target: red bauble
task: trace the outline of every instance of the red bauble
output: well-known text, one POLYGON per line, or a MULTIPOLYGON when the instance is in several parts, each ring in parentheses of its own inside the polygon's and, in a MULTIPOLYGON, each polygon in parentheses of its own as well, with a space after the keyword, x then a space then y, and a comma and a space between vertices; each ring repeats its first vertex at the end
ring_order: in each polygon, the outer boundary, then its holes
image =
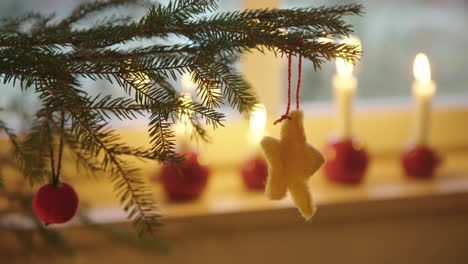
POLYGON ((256 190, 264 190, 268 173, 268 167, 266 161, 262 157, 258 156, 254 156, 245 160, 241 165, 241 173, 245 184, 249 189, 256 190))
POLYGON ((430 147, 421 145, 412 145, 406 149, 403 153, 401 157, 401 162, 407 176, 417 178, 430 178, 434 176, 434 172, 440 163, 440 159, 437 154, 430 147))
POLYGON ((172 162, 164 165, 160 173, 159 178, 161 181, 164 189, 169 199, 174 202, 181 202, 195 200, 201 195, 207 184, 209 173, 209 169, 198 162, 198 155, 194 153, 190 153, 185 156, 185 160, 179 163, 172 162))
POLYGON ((58 188, 52 184, 47 184, 41 187, 36 193, 33 200, 33 209, 38 219, 48 224, 59 224, 67 222, 73 218, 77 212, 79 201, 77 194, 73 188, 73 187, 66 183, 60 183, 58 188))
POLYGON ((347 140, 335 141, 330 142, 325 148, 324 154, 327 160, 324 166, 324 171, 327 178, 338 183, 349 184, 357 184, 361 182, 365 174, 367 167, 369 158, 367 153, 363 146, 359 143, 350 139, 347 140))

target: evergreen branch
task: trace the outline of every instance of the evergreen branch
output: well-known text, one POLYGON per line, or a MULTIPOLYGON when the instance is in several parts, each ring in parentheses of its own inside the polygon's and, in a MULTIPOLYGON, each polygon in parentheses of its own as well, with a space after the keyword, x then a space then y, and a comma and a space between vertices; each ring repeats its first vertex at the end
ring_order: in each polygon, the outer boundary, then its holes
POLYGON ((20 155, 18 155, 18 164, 25 178, 26 178, 32 183, 40 183, 44 182, 50 174, 50 170, 48 170, 46 165, 48 160, 48 155, 44 146, 48 145, 50 139, 48 138, 46 130, 44 126, 44 118, 39 111, 30 130, 25 139, 20 146, 20 155))
POLYGON ((70 16, 63 20, 58 24, 57 24, 56 28, 69 28, 72 24, 84 19, 88 16, 94 13, 100 12, 106 9, 118 7, 118 6, 128 4, 137 4, 139 0, 111 0, 107 1, 101 1, 87 2, 80 5, 73 10, 70 16))
POLYGON ((250 86, 244 81, 242 77, 234 73, 234 71, 225 65, 218 63, 212 63, 208 64, 200 64, 196 67, 192 68, 194 71, 194 80, 198 85, 199 93, 204 99, 203 103, 210 107, 218 107, 221 102, 222 98, 216 89, 220 88, 223 94, 232 107, 236 108, 240 112, 247 111, 251 109, 256 102, 255 98, 252 94, 250 86))
POLYGON ((133 59, 130 66, 126 63, 118 62, 120 61, 112 62, 91 62, 83 64, 71 65, 69 72, 75 75, 95 76, 102 75, 112 75, 114 76, 129 75, 133 76, 137 74, 151 74, 155 73, 162 76, 167 77, 177 78, 177 74, 183 73, 185 69, 189 68, 190 66, 194 64, 194 57, 187 57, 168 55, 163 55, 156 57, 145 57, 133 59))
POLYGON ((189 19, 195 15, 215 10, 217 7, 217 2, 214 0, 182 0, 178 1, 170 1, 165 8, 174 16, 176 20, 181 21, 189 19))
POLYGON ((77 172, 84 170, 87 175, 91 176, 96 179, 100 179, 108 172, 100 166, 95 159, 95 157, 91 155, 87 152, 83 150, 80 144, 75 140, 73 135, 70 134, 70 132, 65 130, 64 134, 65 142, 69 149, 75 163, 77 172))
POLYGON ((19 27, 26 22, 32 20, 37 20, 43 18, 43 16, 39 13, 29 13, 24 15, 23 15, 16 18, 5 18, 0 21, 0 33, 15 33, 19 34, 22 32, 19 32, 19 27))
POLYGON ((217 90, 220 89, 218 85, 218 81, 211 77, 209 73, 210 72, 206 72, 206 68, 198 67, 191 67, 192 75, 192 79, 197 85, 197 93, 202 99, 203 104, 211 108, 218 108, 222 103, 222 98, 217 90))
MULTIPOLYGON (((20 154, 22 153, 20 149, 19 143, 18 143, 16 134, 8 127, 4 121, 0 120, 0 131, 3 131, 7 136, 13 147, 13 149, 15 153, 15 157, 19 160, 21 160, 20 154)), ((0 160, 0 190, 4 188, 3 175, 2 170, 1 168, 4 162, 3 160, 0 160)))
POLYGON ((172 123, 165 121, 169 119, 169 114, 167 113, 156 112, 151 115, 150 119, 148 132, 151 139, 150 142, 152 149, 153 153, 161 158, 161 160, 173 160, 175 156, 175 151, 174 134, 171 128, 172 123))
POLYGON ((202 104, 194 102, 185 102, 182 100, 176 100, 176 102, 161 102, 155 101, 152 105, 144 104, 135 104, 133 99, 123 97, 113 98, 110 96, 100 97, 99 95, 90 100, 90 105, 81 107, 83 109, 99 111, 105 118, 111 118, 108 113, 111 113, 121 120, 126 119, 134 119, 139 115, 144 116, 144 112, 152 113, 161 112, 171 113, 171 115, 175 115, 181 112, 186 113, 192 112, 199 118, 206 119, 207 123, 215 126, 222 125, 222 120, 224 119, 224 115, 210 108, 206 107, 202 104))
MULTIPOLYGON (((117 194, 124 206, 125 211, 129 213, 129 218, 134 218, 134 225, 140 235, 148 234, 154 236, 154 227, 159 225, 157 218, 160 216, 156 213, 156 208, 149 192, 140 176, 136 174, 137 170, 129 167, 127 163, 118 158, 111 148, 122 146, 118 143, 119 137, 111 130, 107 129, 107 125, 98 115, 91 112, 81 112, 81 115, 69 108, 67 110, 71 117, 72 121, 71 131, 78 139, 84 149, 96 158, 103 150, 104 156, 101 166, 111 173, 111 178, 115 183, 117 194)), ((46 88, 55 96, 54 85, 44 80, 41 80, 46 88)), ((65 103, 64 108, 70 107, 65 103)))
POLYGON ((204 141, 205 142, 210 142, 211 140, 210 136, 208 135, 206 131, 202 126, 197 119, 190 118, 190 122, 193 129, 191 137, 197 139, 197 137, 204 141))
POLYGON ((142 48, 137 48, 126 50, 104 50, 100 51, 90 50, 79 50, 74 54, 70 55, 70 59, 77 62, 86 61, 105 61, 126 60, 134 58, 144 57, 149 56, 158 56, 164 54, 190 54, 195 53, 202 50, 202 48, 189 44, 177 44, 175 45, 156 45, 148 47, 142 48))
POLYGON ((3 131, 8 138, 12 145, 13 145, 15 152, 19 153, 21 152, 19 143, 17 140, 17 136, 6 124, 3 120, 0 120, 0 130, 3 131))
MULTIPOLYGON (((111 133, 103 131, 103 124, 97 127, 98 131, 87 123, 80 119, 75 117, 72 112, 72 118, 74 119, 75 129, 82 131, 86 131, 86 135, 81 136, 81 141, 90 142, 91 139, 94 145, 90 148, 84 148, 89 152, 98 154, 101 150, 104 152, 103 167, 108 169, 111 174, 111 178, 115 185, 115 191, 121 202, 124 206, 124 210, 129 213, 129 218, 133 219, 134 225, 140 235, 148 234, 154 236, 154 227, 160 224, 157 219, 159 216, 156 212, 156 208, 151 198, 151 195, 140 175, 136 174, 138 170, 128 167, 127 163, 117 157, 112 148, 120 145, 114 142, 118 140, 117 136, 111 136, 111 133)), ((75 132, 72 134, 81 135, 75 132)))
POLYGON ((0 121, 0 130, 5 131, 13 143, 18 161, 25 176, 32 182, 43 181, 50 173, 45 165, 48 159, 43 146, 52 143, 52 137, 61 134, 60 146, 68 145, 76 163, 88 168, 92 174, 109 173, 118 198, 140 234, 153 234, 159 216, 149 191, 137 170, 123 158, 127 156, 163 162, 180 160, 174 153, 174 134, 170 127, 181 116, 187 117, 194 128, 194 135, 208 141, 208 135, 201 124, 202 120, 215 128, 223 123, 224 115, 215 110, 226 102, 240 112, 250 110, 256 101, 250 87, 233 66, 240 54, 254 49, 272 51, 275 55, 300 54, 311 61, 317 70, 324 61, 339 57, 351 62, 359 58, 360 52, 354 45, 319 42, 317 38, 330 35, 337 39, 352 33, 352 26, 343 20, 344 15, 361 15, 361 5, 355 5, 312 8, 248 10, 205 15, 216 8, 215 0, 174 0, 165 5, 151 4, 146 14, 137 20, 123 15, 111 16, 103 15, 105 10, 117 7, 141 4, 139 0, 109 0, 104 2, 85 3, 65 18, 53 24, 56 17, 33 14, 6 21, 0 26, 0 77, 4 83, 19 84, 21 89, 33 88, 43 107, 36 114, 32 127, 22 142, 0 121), (109 119, 114 116, 121 119, 132 119, 138 116, 149 116, 150 148, 135 148, 122 143, 120 137, 109 125, 109 119), (100 79, 117 83, 130 97, 89 96, 79 81, 82 77, 94 80, 100 79), (190 72, 201 102, 187 102, 176 91, 169 80, 190 72), (92 16, 103 18, 100 23, 84 28, 76 25, 92 16), (182 43, 162 45, 160 41, 174 36, 184 38, 182 43), (70 116, 70 126, 62 119, 62 124, 56 124, 58 112, 70 116), (135 44, 150 43, 160 43, 137 48, 135 44), (50 124, 52 136, 48 137, 46 129, 50 124), (52 111, 48 117, 45 105, 52 111), (32 21, 33 26, 23 27, 32 21))
POLYGON ((42 111, 39 111, 28 134, 24 140, 20 142, 17 137, 7 125, 0 119, 0 128, 7 136, 13 147, 14 155, 16 159, 17 165, 23 173, 24 177, 28 179, 31 184, 43 182, 49 174, 46 164, 47 160, 45 157, 47 156, 43 147, 47 142, 46 132, 44 126, 44 120, 41 116, 42 111))

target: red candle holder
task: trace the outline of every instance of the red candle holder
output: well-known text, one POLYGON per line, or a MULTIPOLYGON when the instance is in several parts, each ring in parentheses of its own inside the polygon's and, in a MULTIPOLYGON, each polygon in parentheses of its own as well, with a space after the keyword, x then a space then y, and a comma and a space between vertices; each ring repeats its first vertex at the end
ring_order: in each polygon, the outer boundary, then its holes
POLYGON ((208 181, 209 173, 208 167, 201 165, 198 160, 198 155, 195 153, 189 153, 185 155, 185 160, 179 163, 173 162, 169 162, 162 167, 157 179, 160 180, 168 198, 172 202, 183 202, 195 200, 199 198, 205 189, 208 181))
POLYGON ((346 139, 344 140, 333 140, 326 145, 324 153, 327 160, 324 166, 324 171, 327 178, 332 181, 344 184, 359 184, 362 180, 365 174, 368 165, 369 157, 367 152, 364 147, 359 141, 351 139, 346 139))
POLYGON ((411 145, 406 148, 402 154, 401 159, 402 166, 407 176, 413 178, 425 179, 429 179, 433 177, 435 171, 440 164, 441 160, 437 153, 433 149, 428 146, 424 145, 411 145))
POLYGON ((268 173, 268 167, 266 162, 263 157, 259 155, 255 155, 246 159, 241 165, 241 173, 243 181, 246 187, 251 190, 256 190, 260 191, 265 189, 266 182, 268 173))

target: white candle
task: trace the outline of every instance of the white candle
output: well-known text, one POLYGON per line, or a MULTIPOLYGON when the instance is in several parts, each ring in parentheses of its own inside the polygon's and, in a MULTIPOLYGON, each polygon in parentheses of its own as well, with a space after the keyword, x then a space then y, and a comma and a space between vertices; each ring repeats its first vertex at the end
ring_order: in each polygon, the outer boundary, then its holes
MULTIPOLYGON (((187 111, 182 111, 178 113, 178 121, 174 124, 173 128, 175 135, 178 140, 178 152, 186 152, 190 151, 191 147, 189 142, 189 138, 193 131, 193 127, 190 121, 190 116, 192 113, 191 109, 187 111)), ((182 93, 180 98, 178 99, 183 101, 183 104, 192 102, 191 95, 186 93, 182 93)))
MULTIPOLYGON (((174 131, 176 135, 177 136, 183 138, 188 134, 192 134, 193 128, 190 122, 190 116, 192 113, 191 109, 186 111, 180 111, 178 114, 178 121, 174 126, 174 131)), ((187 104, 192 102, 192 98, 191 98, 190 94, 184 93, 183 92, 179 98, 182 101, 182 105, 187 104)))
MULTIPOLYGON (((338 133, 341 140, 345 140, 351 138, 351 121, 352 103, 357 85, 357 80, 353 74, 353 65, 340 58, 336 58, 336 66, 337 74, 333 77, 332 82, 334 89, 335 102, 337 109, 337 117, 338 133)), ((359 45, 360 50, 360 40, 354 36, 350 38, 342 41, 342 42, 353 45, 359 45)))
POLYGON ((342 59, 337 57, 336 61, 337 73, 333 78, 333 82, 335 102, 337 107, 337 120, 339 137, 343 140, 351 138, 351 117, 352 103, 357 85, 357 79, 353 76, 352 71, 353 66, 342 59))
MULTIPOLYGON (((182 111, 178 113, 178 121, 174 124, 173 128, 175 135, 178 140, 179 151, 184 152, 189 151, 191 147, 189 143, 190 136, 193 132, 193 127, 190 121, 190 117, 192 113, 191 109, 186 111, 182 111)), ((181 100, 183 104, 187 104, 192 102, 192 98, 190 93, 195 89, 196 89, 196 85, 192 81, 190 73, 185 73, 181 78, 181 84, 183 92, 180 95, 179 100, 181 100)))
MULTIPOLYGON (((337 74, 333 76, 332 82, 334 89, 334 96, 337 109, 337 119, 338 133, 341 140, 345 140, 351 138, 352 108, 352 104, 357 86, 357 80, 353 74, 353 65, 340 58, 336 58, 336 66, 337 74)), ((342 40, 342 42, 353 45, 359 45, 360 50, 360 40, 356 37, 353 36, 348 39, 342 40)))
POLYGON ((421 145, 427 144, 428 137, 429 123, 430 107, 433 95, 435 94, 436 89, 436 85, 431 79, 431 74, 429 61, 426 55, 422 53, 418 53, 415 58, 413 67, 414 81, 412 85, 412 91, 416 102, 414 130, 414 140, 416 144, 421 145))
POLYGON ((265 106, 262 104, 255 104, 250 114, 250 130, 247 138, 250 145, 254 146, 258 146, 258 145, 265 134, 266 117, 266 113, 265 106))

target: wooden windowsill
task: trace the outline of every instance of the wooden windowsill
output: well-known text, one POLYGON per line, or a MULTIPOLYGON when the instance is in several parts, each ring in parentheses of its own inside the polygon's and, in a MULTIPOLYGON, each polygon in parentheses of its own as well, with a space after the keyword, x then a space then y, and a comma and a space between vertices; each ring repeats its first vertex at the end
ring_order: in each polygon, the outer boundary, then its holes
MULTIPOLYGON (((457 205, 464 205, 468 210, 468 165, 465 153, 452 154, 447 158, 436 176, 430 180, 414 180, 403 177, 398 158, 388 158, 372 161, 365 180, 361 185, 345 186, 329 182, 321 172, 313 176, 310 182, 311 188, 319 208, 317 215, 320 216, 322 209, 349 205, 351 207, 355 204, 366 204, 379 206, 392 204, 396 206, 404 205, 411 200, 419 201, 430 200, 454 196, 467 198, 457 205)), ((152 183, 156 199, 166 221, 188 217, 243 214, 250 215, 254 212, 267 211, 290 211, 294 206, 289 196, 281 201, 268 201, 261 192, 248 191, 244 186, 239 171, 235 168, 214 168, 212 171, 207 189, 199 200, 185 203, 171 203, 166 201, 163 190, 159 184, 152 183)), ((118 207, 117 200, 112 193, 112 185, 105 180, 98 182, 78 181, 74 184, 83 202, 91 206, 90 215, 96 222, 104 223, 109 222, 126 222, 126 214, 118 207)), ((302 220, 298 212, 292 215, 296 220, 302 220)), ((350 215, 353 210, 347 210, 350 215)), ((381 210, 376 209, 376 213, 381 210)))

